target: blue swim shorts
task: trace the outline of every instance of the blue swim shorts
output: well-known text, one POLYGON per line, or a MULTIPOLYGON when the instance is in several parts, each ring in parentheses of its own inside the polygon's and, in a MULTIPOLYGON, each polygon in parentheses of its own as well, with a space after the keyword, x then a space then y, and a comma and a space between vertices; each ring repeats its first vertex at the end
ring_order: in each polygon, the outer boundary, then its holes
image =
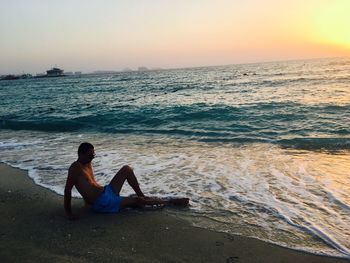
POLYGON ((123 197, 120 196, 114 193, 111 184, 104 186, 104 191, 100 194, 92 205, 92 209, 94 212, 101 213, 117 213, 119 210, 120 204, 123 198, 123 197))

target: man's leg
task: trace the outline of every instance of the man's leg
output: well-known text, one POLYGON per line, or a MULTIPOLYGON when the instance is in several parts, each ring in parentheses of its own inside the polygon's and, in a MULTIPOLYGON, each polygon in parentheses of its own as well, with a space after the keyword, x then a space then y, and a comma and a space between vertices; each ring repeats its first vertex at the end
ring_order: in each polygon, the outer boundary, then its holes
POLYGON ((112 187, 114 192, 118 195, 119 195, 122 187, 125 181, 126 179, 128 183, 132 188, 139 197, 144 197, 144 195, 141 190, 139 186, 139 184, 135 175, 131 167, 124 165, 118 172, 111 181, 110 184, 112 187))
POLYGON ((141 208, 145 206, 161 205, 165 205, 170 204, 170 202, 166 200, 158 199, 160 198, 148 197, 123 197, 123 198, 120 204, 120 209, 122 209, 128 207, 137 208, 141 208))
POLYGON ((123 197, 123 198, 120 204, 119 208, 122 209, 126 208, 127 207, 135 208, 142 207, 140 204, 139 198, 137 197, 123 197))
POLYGON ((131 207, 135 208, 139 207, 159 205, 168 205, 183 206, 187 206, 189 203, 189 198, 179 198, 163 199, 155 197, 124 197, 121 202, 120 205, 120 209, 122 209, 126 207, 131 207))
POLYGON ((175 198, 167 200, 162 199, 154 197, 145 197, 140 188, 136 177, 131 167, 126 165, 121 168, 111 181, 110 183, 112 187, 114 192, 119 195, 122 187, 125 181, 126 180, 133 189, 138 196, 139 197, 124 197, 120 204, 120 208, 122 209, 126 207, 141 207, 149 205, 166 205, 170 204, 175 205, 188 205, 190 199, 186 198, 175 198))

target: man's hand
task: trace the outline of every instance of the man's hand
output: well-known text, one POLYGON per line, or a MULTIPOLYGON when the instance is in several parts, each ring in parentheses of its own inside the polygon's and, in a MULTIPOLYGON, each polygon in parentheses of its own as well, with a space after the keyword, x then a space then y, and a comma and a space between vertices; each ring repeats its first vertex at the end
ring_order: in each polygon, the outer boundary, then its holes
POLYGON ((71 203, 71 193, 72 189, 75 184, 76 176, 77 175, 72 172, 71 166, 69 170, 68 175, 66 182, 64 193, 64 207, 66 216, 68 220, 74 220, 78 219, 78 217, 72 214, 71 203))

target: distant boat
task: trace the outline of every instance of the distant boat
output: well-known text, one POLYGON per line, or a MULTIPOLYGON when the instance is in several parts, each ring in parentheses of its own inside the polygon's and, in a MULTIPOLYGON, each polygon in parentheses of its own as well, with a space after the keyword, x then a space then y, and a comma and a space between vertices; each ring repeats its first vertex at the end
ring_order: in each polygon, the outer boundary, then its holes
POLYGON ((64 70, 63 70, 55 67, 51 69, 46 71, 46 74, 42 73, 37 74, 35 77, 35 78, 39 78, 54 77, 60 77, 67 76, 64 74, 64 70))
POLYGON ((64 73, 64 70, 57 68, 53 68, 51 69, 46 71, 47 73, 47 75, 45 76, 49 77, 53 77, 64 76, 63 71, 64 73))

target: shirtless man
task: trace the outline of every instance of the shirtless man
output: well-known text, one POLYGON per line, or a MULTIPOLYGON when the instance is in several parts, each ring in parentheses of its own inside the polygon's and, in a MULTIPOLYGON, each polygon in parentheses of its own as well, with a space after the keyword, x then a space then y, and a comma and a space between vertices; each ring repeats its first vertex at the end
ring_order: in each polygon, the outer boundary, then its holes
POLYGON ((186 205, 190 202, 188 198, 184 198, 164 200, 158 198, 146 197, 141 190, 136 177, 132 169, 128 166, 123 166, 113 178, 109 184, 103 187, 97 183, 94 177, 93 171, 91 163, 95 156, 94 148, 92 144, 84 142, 80 145, 78 151, 78 160, 71 164, 69 170, 64 192, 64 206, 66 215, 69 220, 78 219, 72 212, 71 205, 71 192, 74 185, 87 204, 91 205, 91 207, 95 212, 104 213, 116 213, 121 209, 128 207, 142 207, 148 205, 164 205, 168 204, 181 205, 186 205), (133 189, 137 195, 137 197, 122 197, 119 195, 125 179, 133 189))

